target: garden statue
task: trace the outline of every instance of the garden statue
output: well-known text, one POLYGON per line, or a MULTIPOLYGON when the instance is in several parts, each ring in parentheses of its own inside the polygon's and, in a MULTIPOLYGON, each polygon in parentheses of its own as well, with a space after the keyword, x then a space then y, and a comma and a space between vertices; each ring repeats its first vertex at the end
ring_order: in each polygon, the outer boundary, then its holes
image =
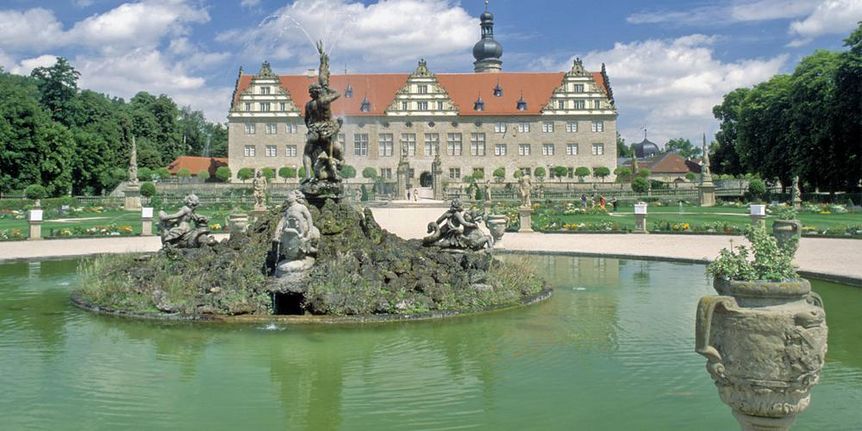
POLYGON ((320 233, 313 223, 312 216, 304 201, 304 195, 298 191, 293 191, 287 195, 284 207, 284 213, 275 230, 273 241, 277 262, 275 272, 275 277, 281 277, 285 274, 307 270, 314 264, 320 233))
POLYGON ((491 204, 492 200, 491 199, 490 184, 490 180, 486 180, 486 181, 483 186, 483 193, 484 199, 487 204, 491 204))
POLYGON ((531 180, 529 175, 521 175, 518 181, 518 191, 521 202, 521 207, 526 208, 532 207, 531 200, 531 196, 532 187, 531 180))
POLYGON ((184 205, 178 212, 169 215, 163 211, 158 212, 161 228, 161 239, 163 247, 188 248, 199 248, 205 245, 213 245, 218 243, 210 233, 207 217, 196 214, 195 210, 199 205, 199 198, 193 194, 189 194, 184 200, 184 205))
POLYGON ((129 184, 134 185, 139 184, 138 175, 136 142, 134 136, 132 136, 131 141, 130 158, 129 162, 128 175, 129 184))
POLYGON ((257 211, 266 211, 266 201, 267 183, 266 179, 262 174, 262 173, 259 169, 256 174, 252 184, 253 188, 253 196, 255 201, 254 210, 257 211))
POLYGON ((331 103, 340 97, 339 93, 329 87, 329 57, 324 51, 323 42, 318 42, 317 47, 320 57, 320 66, 317 83, 312 84, 309 88, 311 99, 305 106, 305 123, 308 128, 307 139, 303 159, 303 164, 306 174, 305 182, 320 180, 339 181, 338 170, 343 161, 343 150, 337 140, 337 135, 341 125, 341 121, 336 121, 332 119, 331 103))
POLYGON ((423 244, 427 246, 437 246, 445 249, 462 250, 479 250, 493 247, 493 238, 479 230, 479 224, 484 220, 484 215, 475 210, 465 211, 459 199, 454 199, 449 209, 434 222, 429 223, 428 230, 429 235, 423 239, 423 244))
POLYGON ((799 183, 800 180, 798 175, 793 178, 791 194, 791 205, 796 209, 801 208, 801 193, 799 183))

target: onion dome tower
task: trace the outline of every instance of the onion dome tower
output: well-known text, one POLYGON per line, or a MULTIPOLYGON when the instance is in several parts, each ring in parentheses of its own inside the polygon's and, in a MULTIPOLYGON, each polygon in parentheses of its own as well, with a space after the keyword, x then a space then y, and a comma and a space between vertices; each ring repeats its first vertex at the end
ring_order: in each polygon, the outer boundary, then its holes
POLYGON ((478 73, 487 72, 500 72, 502 69, 502 62, 501 58, 503 51, 502 45, 494 39, 493 31, 494 23, 494 15, 488 11, 488 0, 485 0, 485 10, 480 17, 481 21, 481 29, 482 39, 476 43, 473 49, 473 55, 476 60, 474 63, 474 72, 478 73))

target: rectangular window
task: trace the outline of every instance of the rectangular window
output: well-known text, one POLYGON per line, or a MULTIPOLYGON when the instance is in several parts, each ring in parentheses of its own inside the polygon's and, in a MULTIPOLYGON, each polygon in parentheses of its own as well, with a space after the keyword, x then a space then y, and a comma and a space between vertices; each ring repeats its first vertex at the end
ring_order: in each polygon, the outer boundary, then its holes
POLYGON ((604 121, 593 121, 592 124, 592 132, 602 132, 604 131, 603 122, 604 121))
POLYGON ((245 133, 248 134, 255 134, 255 123, 245 123, 245 133))
POLYGON ((426 85, 418 85, 418 93, 421 94, 427 94, 428 92, 428 86, 426 85))
POLYGON ((558 109, 561 110, 565 110, 566 108, 566 101, 564 100, 558 100, 558 109))
POLYGON ((583 100, 576 100, 575 102, 574 100, 575 109, 579 109, 580 110, 585 109, 585 101, 583 100))
POLYGON ((554 131, 554 123, 552 122, 543 122, 542 129, 543 133, 553 133, 554 131))
POLYGON ((385 179, 392 179, 392 169, 390 168, 381 168, 380 171, 380 176, 385 179))
POLYGON ((531 152, 530 144, 519 144, 519 155, 522 156, 529 156, 531 152))
POLYGON ((530 124, 525 122, 524 122, 517 124, 517 131, 520 133, 526 133, 530 132, 530 124))
POLYGON ((389 133, 381 133, 379 136, 379 155, 382 157, 392 157, 394 152, 394 139, 393 134, 389 133))
POLYGON ((287 107, 286 102, 279 102, 279 110, 282 111, 286 111, 287 109, 287 107))
POLYGON ((555 148, 554 144, 543 144, 542 147, 542 152, 543 156, 553 156, 555 152, 555 148))
POLYGON ((522 175, 525 175, 530 176, 531 174, 531 168, 527 167, 521 167, 519 169, 522 175))
POLYGON ((256 149, 255 146, 251 145, 246 145, 244 148, 244 156, 247 157, 255 157, 256 153, 256 149))
POLYGON ((294 134, 298 133, 298 127, 297 125, 292 123, 288 123, 287 125, 286 123, 286 133, 290 134, 294 134))
POLYGON ((436 156, 439 146, 439 133, 426 133, 425 135, 424 152, 425 157, 432 157, 436 156))
POLYGON ((401 106, 402 106, 402 110, 405 111, 409 110, 409 102, 407 101, 402 101, 401 106))
POLYGON ((416 134, 410 133, 401 133, 401 141, 402 151, 406 151, 406 155, 409 157, 416 157, 416 134))
POLYGON ((582 84, 575 84, 574 87, 574 92, 579 93, 583 93, 584 91, 584 85, 582 84))
POLYGON ((277 124, 275 123, 266 123, 265 128, 265 134, 271 135, 273 134, 277 134, 277 124))
POLYGON ((503 122, 498 122, 496 123, 495 124, 495 133, 499 133, 502 134, 506 133, 507 129, 507 124, 503 122))
POLYGON ((485 133, 471 133, 471 156, 485 156, 486 152, 486 137, 485 133))
POLYGON ((507 155, 507 145, 505 144, 495 144, 495 156, 503 156, 507 155))
POLYGON ((288 145, 287 144, 285 153, 286 157, 296 157, 297 155, 297 146, 295 145, 288 145))
POLYGON ((450 168, 449 171, 449 178, 452 179, 460 179, 461 175, 460 168, 450 168))
POLYGON ((252 103, 248 102, 245 102, 244 105, 245 111, 248 112, 252 111, 252 103))
POLYGON ((566 132, 569 133, 576 133, 578 130, 577 122, 567 122, 566 127, 566 132))
POLYGON ((600 143, 596 143, 592 144, 592 154, 595 155, 603 155, 604 153, 604 145, 600 143))
POLYGON ((574 143, 568 143, 566 147, 566 154, 571 156, 576 155, 578 155, 578 144, 574 143))
POLYGON ((426 101, 419 101, 418 104, 418 110, 423 111, 428 111, 428 102, 426 101))
POLYGON ((599 100, 594 100, 593 103, 593 109, 597 110, 601 109, 601 101, 599 100))
POLYGON ((462 156, 462 137, 461 133, 447 133, 447 154, 450 156, 462 156))
POLYGON ((269 95, 271 90, 271 88, 269 87, 260 87, 260 94, 265 95, 269 95))
POLYGON ((438 101, 437 104, 437 110, 441 110, 440 111, 444 110, 444 102, 442 101, 438 101))
POLYGON ((265 149, 265 153, 266 157, 276 157, 277 155, 277 147, 274 145, 267 145, 265 149))
POLYGON ((354 156, 368 156, 368 147, 369 139, 368 134, 354 134, 354 156))
POLYGON ((263 112, 269 112, 271 107, 271 106, 270 102, 261 102, 260 105, 260 111, 263 112))

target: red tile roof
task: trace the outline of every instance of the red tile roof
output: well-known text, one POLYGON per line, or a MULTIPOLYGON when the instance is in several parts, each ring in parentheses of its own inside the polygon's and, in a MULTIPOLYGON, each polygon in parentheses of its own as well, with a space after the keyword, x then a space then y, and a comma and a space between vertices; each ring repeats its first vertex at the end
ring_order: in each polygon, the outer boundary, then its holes
POLYGON ((217 168, 221 166, 228 166, 228 158, 199 157, 195 156, 180 156, 168 165, 167 168, 172 175, 176 175, 178 171, 184 168, 187 169, 195 176, 200 172, 206 170, 208 171, 211 177, 213 177, 217 168))
POLYGON ((652 174, 685 174, 692 171, 692 170, 686 160, 676 153, 671 152, 658 156, 657 158, 647 162, 639 162, 639 166, 647 168, 651 171, 652 174))
MULTIPOLYGON (((501 73, 479 73, 437 74, 438 81, 447 92, 459 109, 459 114, 463 116, 486 115, 536 115, 548 104, 554 91, 562 85, 564 73, 560 72, 523 73, 503 72, 501 73), (485 110, 480 112, 474 111, 474 103, 480 95, 485 103, 485 110), (526 111, 517 111, 517 103, 522 95, 527 104, 526 111), (493 89, 499 83, 504 92, 502 97, 493 97, 493 89)), ((406 84, 409 74, 349 74, 347 75, 332 75, 330 85, 341 93, 342 97, 332 104, 333 114, 337 116, 382 116, 394 100, 397 92, 406 84), (369 112, 361 112, 360 106, 366 96, 371 104, 369 112), (353 97, 348 98, 344 95, 348 82, 353 89, 353 97)), ((281 85, 288 93, 301 112, 309 99, 308 88, 318 78, 305 75, 284 75, 279 77, 281 85)), ((233 102, 237 103, 242 92, 250 87, 253 75, 241 75, 238 80, 233 102)), ((601 72, 593 72, 592 76, 604 93, 609 94, 601 72)))

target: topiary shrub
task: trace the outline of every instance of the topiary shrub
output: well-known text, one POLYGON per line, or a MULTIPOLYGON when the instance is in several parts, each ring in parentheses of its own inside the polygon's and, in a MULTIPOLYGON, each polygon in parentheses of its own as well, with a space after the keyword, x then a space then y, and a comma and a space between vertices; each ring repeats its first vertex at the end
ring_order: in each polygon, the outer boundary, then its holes
POLYGON ((151 198, 157 194, 156 186, 151 182, 146 182, 141 185, 140 191, 141 195, 147 198, 151 198))
POLYGON ((36 207, 40 206, 40 200, 47 197, 47 190, 42 185, 38 184, 33 184, 26 187, 24 191, 25 198, 35 201, 36 207))
POLYGON ((226 166, 222 166, 217 168, 215 173, 216 179, 220 182, 226 183, 231 180, 232 174, 231 170, 226 166))
POLYGON ((246 168, 241 168, 237 173, 237 178, 244 182, 254 177, 254 171, 252 168, 244 167, 246 168))
POLYGON ((646 193, 649 189, 649 182, 643 177, 639 176, 632 181, 631 186, 632 190, 637 193, 646 193))
POLYGON ((197 173, 197 178, 202 182, 206 182, 210 177, 209 171, 208 170, 204 170, 197 173))

